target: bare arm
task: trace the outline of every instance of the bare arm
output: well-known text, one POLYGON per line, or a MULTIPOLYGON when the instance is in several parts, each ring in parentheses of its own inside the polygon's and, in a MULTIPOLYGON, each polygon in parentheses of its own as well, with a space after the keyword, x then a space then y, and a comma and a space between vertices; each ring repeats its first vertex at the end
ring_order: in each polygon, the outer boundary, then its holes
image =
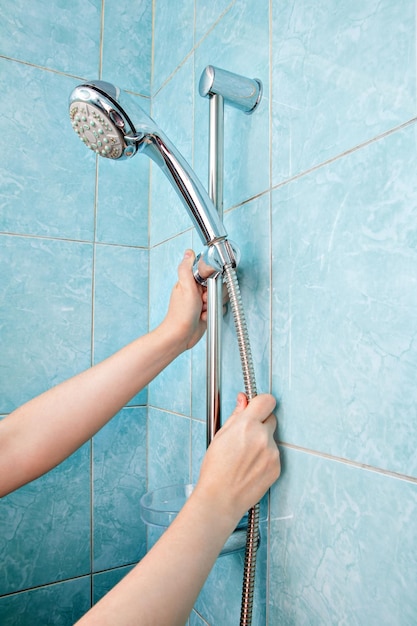
POLYGON ((201 337, 205 329, 206 307, 204 290, 195 283, 191 269, 195 254, 188 250, 178 269, 179 279, 173 290, 167 316, 155 330, 133 342, 102 362, 38 396, 17 409, 0 422, 0 497, 47 472, 65 459, 100 429, 141 389, 146 385, 183 351, 193 346, 201 337))
POLYGON ((237 407, 225 425, 216 435, 206 454, 197 486, 187 503, 175 520, 152 549, 132 571, 78 622, 77 626, 151 626, 158 624, 166 626, 183 626, 208 575, 224 543, 246 510, 261 498, 270 485, 278 478, 280 472, 279 455, 273 436, 276 425, 275 417, 271 413, 276 403, 270 395, 257 396, 248 407, 245 395, 240 393, 237 407))

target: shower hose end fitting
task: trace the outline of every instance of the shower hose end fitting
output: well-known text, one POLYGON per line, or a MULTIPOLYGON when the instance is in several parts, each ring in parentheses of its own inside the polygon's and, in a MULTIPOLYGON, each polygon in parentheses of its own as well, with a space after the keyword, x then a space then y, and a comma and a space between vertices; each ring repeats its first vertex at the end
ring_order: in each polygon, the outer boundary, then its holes
POLYGON ((193 274, 196 281, 203 286, 207 286, 207 279, 216 277, 223 274, 226 266, 236 268, 240 261, 240 251, 236 244, 227 239, 215 241, 205 246, 202 252, 196 256, 193 266, 193 274))

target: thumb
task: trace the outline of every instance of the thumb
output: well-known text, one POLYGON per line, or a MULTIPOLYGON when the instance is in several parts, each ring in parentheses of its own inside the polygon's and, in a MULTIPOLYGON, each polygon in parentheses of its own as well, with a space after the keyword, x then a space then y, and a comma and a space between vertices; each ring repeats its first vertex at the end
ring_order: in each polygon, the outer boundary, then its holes
POLYGON ((272 412, 276 406, 276 401, 274 397, 270 394, 261 394, 252 399, 249 405, 248 412, 261 422, 265 422, 269 417, 272 412))
POLYGON ((189 249, 185 250, 183 258, 181 262, 178 267, 178 275, 179 281, 183 283, 188 281, 192 277, 193 279, 192 271, 191 271, 195 257, 194 250, 189 249))
POLYGON ((233 413, 236 414, 242 413, 246 408, 248 405, 248 401, 247 397, 243 392, 239 392, 237 396, 235 409, 234 409, 233 413))

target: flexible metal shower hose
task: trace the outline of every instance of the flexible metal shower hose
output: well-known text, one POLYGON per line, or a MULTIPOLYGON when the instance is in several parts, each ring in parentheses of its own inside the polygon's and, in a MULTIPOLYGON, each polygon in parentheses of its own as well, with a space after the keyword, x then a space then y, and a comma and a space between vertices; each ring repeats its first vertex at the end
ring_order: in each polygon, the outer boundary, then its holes
MULTIPOLYGON (((249 401, 253 399, 257 394, 254 370, 247 328, 236 270, 229 264, 224 269, 224 276, 228 291, 229 298, 234 320, 242 368, 245 392, 249 401)), ((259 502, 248 512, 248 524, 246 540, 245 558, 243 578, 240 626, 250 626, 252 622, 253 599, 254 591, 257 549, 259 540, 259 502)))

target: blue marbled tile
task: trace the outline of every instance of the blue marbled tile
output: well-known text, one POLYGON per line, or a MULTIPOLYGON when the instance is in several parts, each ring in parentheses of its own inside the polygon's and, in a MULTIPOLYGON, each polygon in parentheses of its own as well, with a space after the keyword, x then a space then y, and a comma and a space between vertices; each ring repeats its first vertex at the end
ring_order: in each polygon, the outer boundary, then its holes
POLYGON ((107 1, 104 6, 103 65, 103 76, 107 76, 106 80, 116 81, 119 86, 144 95, 150 95, 150 89, 152 50, 152 4, 147 0, 120 0, 116 3, 107 1))
POLYGON ((190 423, 190 419, 164 411, 149 408, 148 421, 148 491, 176 484, 190 483, 190 423))
MULTIPOLYGON (((150 251, 150 294, 149 298, 150 314, 150 327, 155 328, 163 319, 167 311, 171 292, 177 280, 177 268, 182 259, 184 250, 190 247, 191 241, 190 233, 186 233, 155 248, 150 251)), ((191 356, 189 350, 182 354, 150 383, 148 393, 148 401, 150 405, 189 415, 191 411, 191 379, 190 370, 191 356)))
POLYGON ((12 593, 24 589, 87 574, 90 568, 90 445, 86 444, 56 468, 37 480, 2 498, 0 505, 0 559, 3 565, 0 571, 0 594, 12 593))
POLYGON ((0 598, 0 619, 2 626, 32 626, 36 625, 49 626, 71 626, 90 609, 90 576, 76 579, 0 598))
MULTIPOLYGON (((206 424, 207 408, 207 334, 204 334, 199 343, 190 351, 191 361, 191 414, 194 419, 199 420, 203 420, 206 424)), ((200 239, 194 230, 192 240, 193 249, 196 254, 202 252, 203 248, 200 239)), ((222 326, 222 333, 224 329, 222 326)))
MULTIPOLYGON (((149 192, 150 160, 145 156, 138 154, 130 160, 114 160, 102 158, 98 159, 98 204, 96 226, 96 239, 101 242, 146 247, 148 243, 149 218, 148 214, 149 192)), ((122 105, 134 122, 139 114, 139 107, 149 114, 149 103, 147 99, 132 96, 128 98, 123 93, 122 105)), ((106 76, 107 81, 111 79, 106 76)))
MULTIPOLYGON (((245 316, 258 389, 259 393, 269 391, 270 345, 270 224, 269 193, 232 211, 225 216, 225 224, 231 240, 236 242, 240 250, 241 258, 238 270, 239 286, 242 298, 243 310, 245 316)), ((225 324, 223 358, 224 385, 230 389, 228 398, 224 396, 225 404, 231 412, 235 406, 236 392, 244 390, 240 359, 238 355, 235 327, 230 305, 228 305, 228 313, 225 324), (241 381, 237 389, 237 379, 241 381), (230 357, 234 351, 234 358, 230 357)))
POLYGON ((198 344, 191 350, 191 382, 192 386, 191 409, 191 414, 193 418, 200 420, 206 420, 207 390, 206 374, 207 372, 207 338, 205 334, 198 344))
MULTIPOLYGON (((193 143, 193 104, 194 82, 193 60, 189 59, 176 73, 158 94, 152 99, 152 116, 168 138, 191 166, 192 166, 193 153, 192 149, 193 143)), ((192 224, 188 213, 174 188, 159 168, 153 162, 151 176, 151 201, 150 244, 154 245, 189 228, 192 224)))
POLYGON ((169 76, 192 50, 194 43, 194 0, 183 0, 183 2, 174 4, 169 0, 160 0, 155 4, 154 21, 154 41, 152 87, 152 93, 155 94, 169 76))
POLYGON ((417 612, 417 580, 415 574, 417 567, 417 537, 415 519, 417 512, 417 484, 293 450, 283 449, 283 474, 274 488, 271 514, 270 577, 270 623, 286 625, 309 623, 313 626, 324 624, 348 624, 354 626, 390 626, 397 623, 406 626, 414 625, 417 612))
POLYGON ((101 0, 75 0, 69 4, 62 2, 54 2, 52 7, 48 0, 42 0, 29 4, 23 0, 4 4, 0 10, 0 54, 45 67, 79 76, 91 76, 98 75, 101 19, 101 0))
POLYGON ((217 24, 196 50, 195 57, 196 80, 195 85, 195 136, 194 143, 196 172, 204 182, 207 178, 207 165, 208 125, 209 109, 208 100, 198 95, 198 82, 206 65, 213 65, 247 77, 260 79, 263 84, 263 95, 260 105, 252 115, 246 115, 233 107, 225 105, 224 138, 224 206, 228 208, 268 189, 269 185, 269 2, 265 0, 237 0, 232 7, 217 24))
POLYGON ((93 438, 94 471, 93 475, 94 505, 93 529, 94 535, 94 571, 112 568, 138 561, 146 551, 146 530, 140 518, 139 500, 146 490, 146 408, 125 408, 115 417, 93 438))
POLYGON ((347 3, 334 3, 293 0, 289 2, 272 3, 272 16, 273 146, 272 158, 273 184, 277 184, 283 178, 294 175, 347 150, 415 116, 416 107, 415 100, 416 81, 415 74, 415 5, 413 0, 403 0, 393 3, 388 0, 357 0, 347 3))
MULTIPOLYGON (((205 334, 200 341, 190 352, 191 358, 191 383, 192 387, 191 402, 191 414, 194 419, 205 421, 207 412, 207 383, 206 379, 207 365, 207 335, 205 334)), ((199 238, 194 230, 192 235, 193 249, 196 254, 200 253, 203 249, 199 238)))
POLYGON ((90 244, 85 244, 2 235, 0 239, 0 300, 1 304, 0 325, 0 412, 7 413, 37 394, 91 365, 91 318, 92 250, 90 244))
POLYGON ((196 0, 195 7, 195 31, 196 43, 204 36, 223 15, 228 10, 233 6, 235 0, 214 0, 208 3, 203 0, 196 0))
MULTIPOLYGON (((94 363, 98 362, 109 356, 130 342, 146 333, 148 328, 148 251, 140 249, 101 245, 96 247, 95 264, 94 342, 94 363)), ((132 399, 131 403, 138 404, 146 403, 147 394, 146 389, 141 391, 132 399)))
POLYGON ((192 420, 191 425, 192 456, 192 464, 191 462, 192 473, 191 482, 196 483, 199 477, 200 469, 207 446, 206 443, 206 423, 198 420, 192 420))
POLYGON ((1 206, 0 231, 14 233, 40 235, 88 240, 92 240, 94 228, 95 156, 83 147, 71 127, 68 112, 68 97, 76 82, 72 79, 0 58, 0 101, 3 113, 0 120, 0 130, 3 146, 9 146, 6 157, 0 161, 1 206))
MULTIPOLYGON (((148 469, 147 473, 148 485, 148 491, 179 484, 187 484, 191 482, 191 420, 182 416, 159 410, 149 407, 148 412, 148 469)), ((148 550, 153 546, 163 533, 164 529, 160 527, 148 526, 147 539, 148 550)))
POLYGON ((273 381, 275 394, 282 395, 280 426, 282 440, 394 471, 417 476, 416 376, 417 372, 416 332, 417 192, 413 164, 416 158, 416 128, 412 125, 278 190, 273 197, 273 381))
POLYGON ((108 159, 99 159, 99 168, 98 200, 96 240, 99 242, 119 245, 148 247, 148 215, 149 161, 145 156, 137 155, 135 160, 119 162, 108 159))
POLYGON ((97 603, 101 598, 105 595, 119 582, 124 578, 127 573, 133 569, 133 566, 126 566, 92 575, 93 577, 93 604, 97 603))
MULTIPOLYGON (((221 556, 216 562, 195 604, 195 609, 210 625, 239 623, 240 614, 244 561, 244 551, 234 554, 221 556)), ((266 622, 266 610, 267 544, 265 540, 266 523, 262 523, 261 528, 262 536, 256 559, 256 573, 254 590, 252 622, 253 626, 264 626, 266 622)))

